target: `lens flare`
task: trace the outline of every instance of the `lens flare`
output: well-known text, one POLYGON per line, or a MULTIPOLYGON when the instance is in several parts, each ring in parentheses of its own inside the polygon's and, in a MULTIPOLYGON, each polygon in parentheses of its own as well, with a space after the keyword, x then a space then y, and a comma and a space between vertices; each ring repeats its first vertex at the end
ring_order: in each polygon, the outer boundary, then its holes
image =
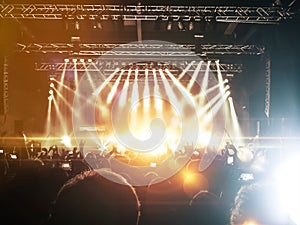
POLYGON ((300 213, 299 215, 300 209, 300 191, 299 193, 300 187, 300 178, 299 180, 300 163, 299 165, 300 157, 298 156, 293 159, 288 160, 281 165, 277 170, 275 176, 277 181, 277 185, 283 202, 283 207, 285 207, 288 211, 290 216, 294 222, 298 225, 300 224, 300 213))
POLYGON ((186 195, 190 197, 191 198, 197 194, 198 192, 208 190, 209 187, 207 178, 203 175, 200 173, 188 172, 184 172, 183 175, 183 189, 186 195))

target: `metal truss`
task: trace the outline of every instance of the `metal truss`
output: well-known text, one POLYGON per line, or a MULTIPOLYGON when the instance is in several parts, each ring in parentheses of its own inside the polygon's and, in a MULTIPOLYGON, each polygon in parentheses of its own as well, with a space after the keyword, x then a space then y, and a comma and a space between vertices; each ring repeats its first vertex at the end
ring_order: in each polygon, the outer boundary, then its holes
POLYGON ((219 6, 166 6, 144 5, 85 5, 63 4, 0 4, 0 18, 36 19, 87 19, 96 20, 94 19, 106 20, 110 19, 115 20, 121 18, 124 20, 157 20, 159 16, 164 21, 171 20, 176 21, 180 19, 187 21, 194 20, 195 22, 204 20, 205 21, 210 21, 215 20, 219 22, 253 23, 260 24, 275 24, 285 19, 292 18, 295 13, 278 6, 263 7, 219 6))
MULTIPOLYGON (((185 72, 194 72, 198 64, 194 63, 188 67, 188 62, 177 62, 156 64, 154 67, 151 62, 147 63, 136 63, 132 64, 124 62, 107 61, 105 62, 94 62, 89 61, 85 62, 81 62, 49 63, 35 63, 35 70, 41 72, 49 72, 53 74, 57 72, 69 71, 86 72, 86 71, 93 72, 99 72, 103 74, 108 75, 114 72, 117 67, 127 71, 130 69, 134 70, 137 69, 142 73, 147 69, 152 70, 153 68, 158 69, 168 69, 172 72, 176 73, 180 73, 184 68, 188 68, 185 72)), ((242 73, 242 64, 233 64, 219 63, 219 66, 212 60, 209 67, 211 72, 218 72, 230 74, 231 73, 242 73)), ((199 72, 206 72, 206 66, 202 66, 199 72)))
POLYGON ((2 91, 1 95, 0 104, 0 115, 5 115, 8 113, 9 109, 8 106, 9 108, 8 100, 9 102, 9 75, 8 70, 9 72, 8 65, 8 60, 7 56, 4 56, 3 65, 3 75, 1 74, 0 76, 3 76, 1 80, 0 78, 1 83, 0 84, 2 86, 0 91, 2 91))
MULTIPOLYGON (((163 57, 167 56, 182 57, 190 57, 195 56, 195 45, 162 44, 94 44, 82 43, 78 44, 72 43, 30 43, 28 44, 18 43, 16 49, 17 52, 24 53, 57 53, 80 56, 100 56, 105 54, 107 56, 136 56, 140 57, 142 56, 163 57)), ((264 53, 266 49, 262 46, 250 45, 243 45, 205 44, 200 46, 202 52, 196 53, 201 56, 214 55, 260 55, 264 53)))
POLYGON ((270 107, 271 95, 270 91, 271 85, 271 64, 270 57, 268 56, 266 56, 265 67, 266 72, 265 77, 265 114, 268 119, 270 115, 270 107))

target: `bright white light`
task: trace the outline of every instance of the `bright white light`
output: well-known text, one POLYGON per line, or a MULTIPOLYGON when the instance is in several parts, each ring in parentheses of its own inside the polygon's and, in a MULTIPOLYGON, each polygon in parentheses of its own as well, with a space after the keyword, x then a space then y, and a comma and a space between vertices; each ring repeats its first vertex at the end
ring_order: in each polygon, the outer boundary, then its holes
POLYGON ((150 99, 149 97, 150 93, 148 79, 148 69, 146 69, 145 72, 145 81, 144 88, 143 97, 144 103, 143 101, 144 108, 147 112, 150 106, 150 99))
POLYGON ((54 87, 54 83, 50 83, 50 87, 53 88, 54 87))
POLYGON ((204 104, 205 100, 205 95, 202 95, 203 93, 207 91, 208 84, 209 78, 209 74, 211 61, 208 61, 206 67, 205 73, 202 81, 201 89, 202 91, 200 93, 200 100, 199 104, 202 105, 204 104))
POLYGON ((297 225, 300 225, 300 191, 299 193, 300 187, 300 180, 299 176, 300 166, 299 162, 300 158, 299 156, 287 162, 286 162, 279 168, 278 169, 276 174, 275 174, 280 194, 284 205, 288 211, 291 218, 297 225))
POLYGON ((122 107, 124 107, 127 101, 128 90, 129 86, 129 80, 131 73, 131 69, 129 69, 128 72, 127 77, 122 90, 120 96, 119 105, 122 107))
POLYGON ((49 96, 48 99, 50 101, 54 98, 51 96, 49 96))
POLYGON ((258 225, 258 224, 252 221, 247 221, 242 224, 244 225, 258 225))
POLYGON ((71 60, 75 63, 76 61, 77 63, 77 59, 75 58, 71 60))
POLYGON ((17 159, 17 155, 11 154, 10 155, 11 159, 17 159))
POLYGON ((138 78, 138 69, 135 70, 135 75, 132 91, 131 100, 131 104, 133 105, 137 103, 139 98, 138 78))
POLYGON ((88 62, 91 63, 92 61, 92 59, 88 59, 88 62))
MULTIPOLYGON (((236 145, 239 146, 244 146, 244 144, 241 138, 243 136, 242 133, 239 122, 238 118, 234 105, 232 97, 229 97, 228 99, 229 103, 229 107, 230 111, 231 119, 233 130, 234 135, 236 139, 235 142, 236 145)), ((231 93, 228 91, 226 91, 226 93, 231 93)))
MULTIPOLYGON (((76 90, 78 86, 78 73, 77 68, 75 65, 74 71, 74 75, 75 85, 76 90)), ((74 62, 74 61, 73 60, 73 62, 74 62)))
POLYGON ((71 138, 67 135, 63 135, 61 139, 63 140, 61 142, 67 147, 71 147, 71 138))
MULTIPOLYGON (((159 85, 157 80, 156 69, 154 69, 152 70, 154 81, 154 95, 157 96, 161 96, 161 94, 159 89, 159 85)), ((163 106, 163 102, 159 97, 155 97, 155 108, 158 113, 161 113, 162 111, 163 106)))
POLYGON ((27 137, 25 133, 23 133, 23 137, 25 142, 27 141, 27 137))
POLYGON ((122 69, 119 75, 119 76, 113 85, 109 94, 108 95, 106 103, 107 101, 107 104, 110 104, 115 96, 118 87, 121 79, 124 72, 124 70, 122 69))
POLYGON ((84 59, 80 59, 80 62, 83 63, 84 61, 84 59))
POLYGON ((52 95, 53 95, 53 90, 49 90, 49 94, 52 95))
POLYGON ((64 60, 65 63, 68 63, 69 61, 68 57, 67 59, 66 57, 64 60))
POLYGON ((55 79, 52 77, 50 77, 50 80, 53 81, 55 79))
POLYGON ((199 145, 200 145, 199 147, 207 146, 209 143, 211 137, 211 133, 203 130, 202 130, 198 133, 200 133, 198 140, 199 145))
POLYGON ((157 166, 155 162, 151 162, 150 165, 150 167, 155 168, 157 166))
POLYGON ((200 64, 199 62, 195 70, 194 71, 192 78, 191 78, 187 87, 187 90, 190 91, 191 91, 192 88, 195 82, 197 77, 199 74, 199 72, 201 68, 203 61, 200 61, 200 64))

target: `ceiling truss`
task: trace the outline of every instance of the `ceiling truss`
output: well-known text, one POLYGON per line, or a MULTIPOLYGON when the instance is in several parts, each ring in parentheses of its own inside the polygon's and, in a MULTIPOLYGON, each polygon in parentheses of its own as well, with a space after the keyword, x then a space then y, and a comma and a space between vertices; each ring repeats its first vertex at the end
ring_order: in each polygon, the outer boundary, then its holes
MULTIPOLYGON (((107 56, 134 56, 141 57, 145 56, 158 57, 163 57, 167 56, 176 57, 195 57, 195 45, 187 44, 182 45, 174 44, 140 44, 136 43, 130 44, 100 44, 78 43, 80 44, 70 43, 17 43, 16 52, 21 53, 55 53, 79 56, 100 56, 105 54, 107 56)), ((235 45, 213 44, 204 44, 199 46, 201 47, 201 52, 197 52, 200 56, 217 55, 260 55, 264 54, 265 50, 264 46, 248 45, 235 45)))
MULTIPOLYGON (((41 72, 49 72, 53 74, 57 72, 69 71, 86 72, 86 71, 93 72, 100 72, 104 74, 104 75, 108 75, 114 72, 116 68, 121 68, 126 71, 130 69, 134 70, 138 68, 139 72, 144 72, 146 69, 151 70, 154 68, 157 69, 169 69, 172 73, 177 73, 181 72, 182 68, 186 68, 189 62, 182 62, 164 63, 159 64, 154 67, 151 63, 141 63, 133 64, 124 62, 108 61, 103 62, 95 61, 75 62, 70 61, 70 62, 51 63, 47 62, 43 63, 35 63, 35 70, 41 72)), ((215 61, 211 61, 209 66, 210 72, 218 72, 219 69, 222 74, 228 74, 228 77, 231 77, 235 73, 242 73, 242 64, 230 64, 220 63, 218 67, 215 61)), ((185 72, 194 72, 198 64, 194 63, 185 72)), ((202 66, 199 72, 206 72, 206 66, 202 66)))
POLYGON ((53 19, 76 19, 80 20, 85 19, 97 20, 95 19, 106 20, 110 19, 115 20, 121 18, 124 20, 156 20, 160 17, 162 21, 166 21, 170 20, 176 21, 180 19, 184 21, 210 21, 215 20, 219 22, 253 23, 258 24, 275 24, 285 19, 292 18, 295 12, 287 10, 280 6, 261 7, 221 6, 172 6, 138 5, 86 5, 64 4, 0 4, 0 18, 34 19, 50 20, 53 19))

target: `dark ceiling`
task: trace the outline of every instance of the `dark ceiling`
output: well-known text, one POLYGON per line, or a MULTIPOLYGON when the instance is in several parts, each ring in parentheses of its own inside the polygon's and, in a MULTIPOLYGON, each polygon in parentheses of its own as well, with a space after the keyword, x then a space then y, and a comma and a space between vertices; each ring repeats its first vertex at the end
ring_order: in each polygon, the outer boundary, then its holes
MULTIPOLYGON (((95 21, 89 20, 79 20, 80 29, 75 32, 75 21, 69 19, 67 23, 62 20, 19 19, 11 20, 13 19, 5 20, 2 21, 2 37, 4 44, 8 41, 27 42, 51 42, 49 43, 62 42, 69 43, 71 40, 71 36, 79 35, 83 43, 126 43, 138 40, 136 21, 126 22, 124 26, 120 26, 117 21, 106 20, 101 22, 102 29, 95 29, 95 21)), ((208 21, 204 23, 199 22, 195 22, 193 30, 188 31, 188 22, 184 22, 185 31, 180 31, 177 26, 177 22, 175 21, 170 32, 166 29, 168 21, 163 21, 158 27, 154 21, 142 21, 141 28, 143 40, 163 40, 178 43, 195 43, 194 34, 203 34, 205 38, 201 39, 203 43, 219 43, 234 44, 264 44, 264 40, 274 29, 278 28, 278 25, 249 24, 237 23, 218 22, 208 21)), ((274 1, 264 0, 266 1, 248 1, 244 0, 240 1, 181 1, 175 0, 171 1, 112 1, 106 0, 101 2, 96 0, 90 1, 85 0, 77 1, 66 0, 44 1, 30 1, 36 4, 40 3, 79 4, 110 4, 135 5, 139 2, 143 5, 199 5, 203 6, 208 5, 212 6, 215 5, 224 6, 228 5, 237 6, 262 6, 269 7, 274 5, 274 1)), ((290 10, 298 11, 298 1, 285 0, 279 1, 281 6, 286 8, 294 1, 290 10)), ((12 0, 8 1, 3 1, 5 4, 28 3, 28 1, 17 1, 12 0)), ((283 21, 279 23, 288 23, 291 21, 283 21)))

